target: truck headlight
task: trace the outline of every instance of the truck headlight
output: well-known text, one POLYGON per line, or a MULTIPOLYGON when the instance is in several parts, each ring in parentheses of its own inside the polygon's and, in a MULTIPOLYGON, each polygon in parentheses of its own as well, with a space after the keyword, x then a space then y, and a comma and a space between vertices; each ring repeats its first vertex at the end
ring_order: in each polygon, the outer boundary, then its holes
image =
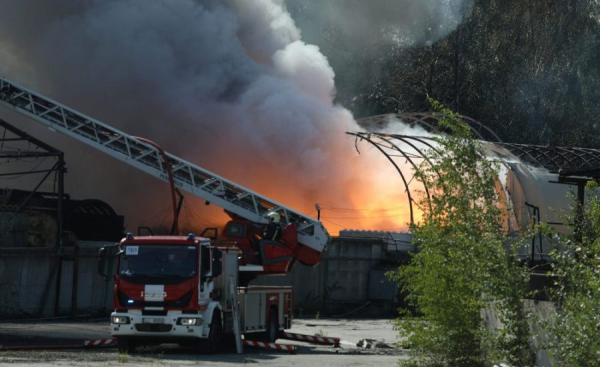
POLYGON ((179 318, 177 322, 177 324, 185 326, 197 326, 202 325, 203 320, 200 318, 179 318))
POLYGON ((112 323, 115 324, 129 324, 130 322, 130 321, 129 317, 125 316, 112 316, 112 323))

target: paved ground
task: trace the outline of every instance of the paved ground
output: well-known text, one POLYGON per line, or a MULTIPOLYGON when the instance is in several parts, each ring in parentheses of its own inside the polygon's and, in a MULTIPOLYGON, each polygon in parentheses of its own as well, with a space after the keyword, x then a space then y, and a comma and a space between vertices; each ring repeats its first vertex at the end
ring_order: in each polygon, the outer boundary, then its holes
MULTIPOLYGON (((109 366, 125 364, 149 366, 158 365, 180 366, 194 365, 233 366, 242 363, 259 363, 266 366, 363 366, 371 365, 384 366, 396 366, 399 359, 407 357, 405 351, 395 348, 396 336, 392 320, 363 320, 297 319, 291 332, 313 335, 317 334, 341 338, 341 348, 312 345, 301 342, 279 340, 280 343, 292 344, 298 347, 298 354, 292 355, 286 353, 245 347, 244 354, 238 355, 232 350, 213 355, 201 355, 191 350, 171 345, 167 345, 142 349, 131 355, 119 355, 115 348, 87 350, 35 351, 8 351, 0 352, 0 365, 24 366, 109 366), (369 348, 357 347, 356 343, 364 339, 370 339, 381 341, 380 348, 369 348), (386 344, 393 348, 384 348, 386 344)), ((9 346, 24 345, 79 344, 84 340, 110 338, 106 321, 88 322, 39 322, 0 323, 0 345, 9 346)))

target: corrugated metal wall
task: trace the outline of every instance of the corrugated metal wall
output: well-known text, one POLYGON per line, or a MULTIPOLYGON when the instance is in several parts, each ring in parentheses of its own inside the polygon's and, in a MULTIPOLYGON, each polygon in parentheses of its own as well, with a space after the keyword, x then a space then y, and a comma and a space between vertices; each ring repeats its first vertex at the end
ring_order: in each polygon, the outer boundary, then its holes
MULTIPOLYGON (((63 248, 62 263, 59 267, 59 259, 54 248, 30 248, 3 250, 0 259, 0 318, 39 317, 48 317, 58 315, 70 315, 71 311, 73 288, 73 247, 63 248), (59 283, 58 307, 55 311, 57 287, 59 283), (60 275, 60 282, 56 281, 60 275)), ((93 314, 112 308, 112 294, 113 282, 111 278, 107 281, 97 274, 97 254, 99 248, 114 243, 79 241, 78 257, 77 314, 93 314)))
POLYGON ((398 306, 398 293, 396 284, 388 279, 384 273, 397 269, 397 266, 408 258, 407 252, 410 247, 410 235, 402 234, 407 238, 402 238, 403 242, 385 239, 377 233, 362 233, 362 236, 349 236, 333 238, 328 250, 320 264, 313 267, 307 267, 296 263, 291 274, 284 276, 261 276, 251 284, 280 285, 292 285, 294 289, 294 302, 297 315, 312 315, 319 314, 332 316, 346 314, 357 317, 385 317, 394 315, 398 306))

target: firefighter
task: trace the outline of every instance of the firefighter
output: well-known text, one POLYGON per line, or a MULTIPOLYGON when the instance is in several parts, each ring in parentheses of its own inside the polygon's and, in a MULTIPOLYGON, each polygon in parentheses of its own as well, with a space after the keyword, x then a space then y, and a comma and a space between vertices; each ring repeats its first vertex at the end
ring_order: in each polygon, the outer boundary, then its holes
POLYGON ((263 234, 263 239, 270 240, 278 240, 281 236, 281 218, 279 214, 275 212, 271 212, 267 215, 269 218, 269 223, 266 228, 263 234))

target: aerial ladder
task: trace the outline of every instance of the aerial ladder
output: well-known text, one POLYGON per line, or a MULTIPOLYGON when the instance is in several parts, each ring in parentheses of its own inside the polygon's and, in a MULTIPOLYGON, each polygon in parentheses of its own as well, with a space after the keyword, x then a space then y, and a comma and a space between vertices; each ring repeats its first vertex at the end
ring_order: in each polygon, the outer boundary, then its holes
POLYGON ((322 223, 318 220, 303 214, 187 161, 168 153, 161 152, 159 148, 142 139, 136 138, 53 100, 0 76, 0 103, 47 126, 51 129, 63 133, 159 179, 169 182, 169 168, 176 187, 223 208, 231 218, 222 232, 222 237, 227 240, 235 241, 242 252, 241 265, 255 266, 256 273, 273 274, 288 273, 296 260, 306 265, 314 265, 319 262, 328 244, 330 237, 322 223), (269 226, 278 225, 280 235, 276 238, 264 238, 264 229, 269 226))

